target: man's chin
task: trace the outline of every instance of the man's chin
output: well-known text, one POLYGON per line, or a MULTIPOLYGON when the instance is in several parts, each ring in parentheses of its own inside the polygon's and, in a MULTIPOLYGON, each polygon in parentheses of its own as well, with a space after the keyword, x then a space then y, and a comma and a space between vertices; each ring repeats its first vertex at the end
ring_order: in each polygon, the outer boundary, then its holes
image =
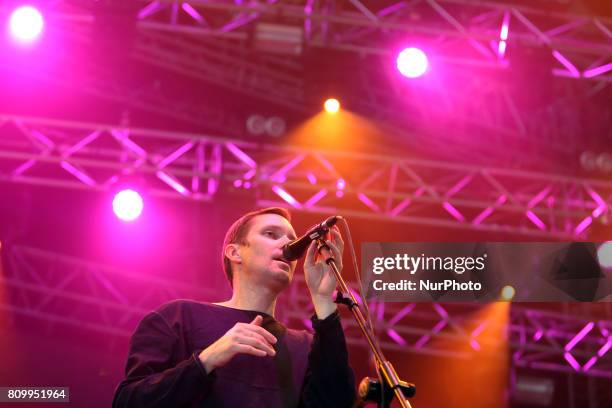
POLYGON ((274 280, 275 284, 276 284, 283 287, 283 288, 287 286, 291 283, 293 275, 294 274, 290 271, 282 270, 277 273, 274 274, 274 280))

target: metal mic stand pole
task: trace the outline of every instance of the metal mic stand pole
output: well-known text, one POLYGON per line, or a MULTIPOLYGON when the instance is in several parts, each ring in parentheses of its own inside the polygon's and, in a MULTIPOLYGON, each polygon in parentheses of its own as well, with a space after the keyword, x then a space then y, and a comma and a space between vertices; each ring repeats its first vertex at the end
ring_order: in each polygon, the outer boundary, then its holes
POLYGON ((325 262, 333 271, 336 277, 340 290, 337 294, 335 302, 345 304, 353 314, 356 321, 367 341, 375 358, 378 369, 382 376, 384 384, 381 384, 382 388, 378 397, 378 407, 382 406, 382 401, 388 393, 389 397, 389 401, 385 401, 384 408, 390 406, 390 400, 394 394, 402 407, 407 408, 411 408, 411 405, 405 396, 412 397, 416 390, 414 385, 400 380, 398 375, 390 362, 386 360, 372 332, 367 328, 366 321, 360 308, 356 300, 342 277, 332 254, 331 250, 322 237, 317 238, 318 247, 318 251, 324 258, 325 262), (392 389, 393 395, 388 391, 392 389))

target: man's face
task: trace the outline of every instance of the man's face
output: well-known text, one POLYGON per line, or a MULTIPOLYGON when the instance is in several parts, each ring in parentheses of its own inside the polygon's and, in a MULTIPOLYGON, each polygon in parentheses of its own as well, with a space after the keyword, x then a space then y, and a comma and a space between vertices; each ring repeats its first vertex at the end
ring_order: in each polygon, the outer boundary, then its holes
POLYGON ((243 273, 247 274, 253 279, 265 285, 286 285, 290 283, 297 263, 296 261, 288 263, 282 259, 282 247, 287 243, 296 239, 295 231, 288 220, 278 214, 264 214, 253 217, 250 222, 250 228, 245 240, 247 244, 240 246, 243 273))

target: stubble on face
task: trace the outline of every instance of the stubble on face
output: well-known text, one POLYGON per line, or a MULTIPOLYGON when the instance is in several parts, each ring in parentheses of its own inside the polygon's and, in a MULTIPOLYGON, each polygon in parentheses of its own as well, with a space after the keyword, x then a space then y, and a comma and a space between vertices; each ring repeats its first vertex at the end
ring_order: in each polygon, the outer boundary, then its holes
POLYGON ((244 254, 243 266, 251 276, 265 284, 272 284, 286 286, 291 282, 297 261, 289 263, 282 260, 282 246, 296 238, 293 228, 287 219, 277 214, 262 214, 253 218, 244 245, 246 250, 244 254))

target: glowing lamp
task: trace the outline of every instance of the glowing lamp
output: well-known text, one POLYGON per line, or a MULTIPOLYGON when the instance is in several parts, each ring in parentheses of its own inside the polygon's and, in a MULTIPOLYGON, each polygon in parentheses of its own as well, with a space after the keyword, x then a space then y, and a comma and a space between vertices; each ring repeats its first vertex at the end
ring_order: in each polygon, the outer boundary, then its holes
POLYGON ((12 36, 16 41, 23 43, 29 43, 34 41, 41 35, 44 25, 44 20, 42 14, 35 8, 31 6, 22 6, 13 11, 10 17, 9 24, 9 29, 12 36))
POLYGON ((509 285, 507 285, 502 288, 501 293, 501 299, 505 301, 509 301, 512 300, 515 295, 516 292, 514 287, 509 285))
POLYGON ((325 100, 324 107, 325 111, 331 114, 337 113, 340 109, 340 103, 337 99, 333 98, 332 98, 325 100))
POLYGON ((116 216, 120 219, 128 222, 133 221, 141 215, 143 208, 143 199, 136 191, 129 189, 125 189, 116 194, 113 200, 113 210, 116 216))
POLYGON ((397 67, 401 74, 409 78, 416 78, 422 76, 427 71, 428 65, 428 60, 426 54, 418 48, 410 47, 400 52, 397 58, 397 67))

